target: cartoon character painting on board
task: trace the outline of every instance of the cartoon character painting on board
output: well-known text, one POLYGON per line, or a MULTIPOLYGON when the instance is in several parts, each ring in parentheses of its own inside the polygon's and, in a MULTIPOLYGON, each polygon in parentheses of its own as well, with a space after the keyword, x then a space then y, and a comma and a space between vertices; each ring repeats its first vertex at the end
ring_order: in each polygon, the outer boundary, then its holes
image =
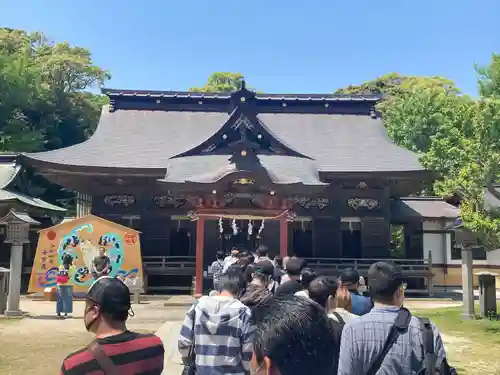
POLYGON ((72 276, 72 282, 77 285, 81 285, 90 286, 93 280, 90 274, 93 267, 93 262, 95 258, 99 256, 103 248, 105 255, 111 260, 111 267, 110 276, 117 276, 123 262, 123 242, 120 236, 115 233, 107 233, 100 237, 98 243, 92 243, 92 234, 94 230, 92 224, 85 224, 75 228, 70 234, 63 237, 59 243, 58 254, 60 262, 66 253, 73 257, 76 270, 72 276))
MULTIPOLYGON (((60 239, 56 250, 56 245, 51 245, 50 255, 55 259, 51 259, 49 268, 45 262, 46 257, 41 257, 41 271, 43 272, 38 274, 37 283, 40 287, 50 287, 55 285, 55 275, 58 269, 57 265, 62 263, 63 258, 68 255, 72 257, 74 266, 70 274, 70 283, 76 286, 87 287, 91 285, 93 281, 91 273, 93 268, 93 262, 96 257, 102 255, 106 255, 110 260, 110 276, 124 278, 137 277, 140 269, 136 267, 127 271, 122 269, 124 258, 122 236, 114 232, 108 232, 99 237, 97 241, 93 240, 95 237, 94 229, 92 224, 84 224, 75 227, 71 232, 65 235, 60 239), (58 264, 54 264, 56 260, 58 264)), ((53 229, 46 234, 49 241, 55 241, 57 234, 53 229)), ((47 253, 44 249, 43 254, 47 253)))

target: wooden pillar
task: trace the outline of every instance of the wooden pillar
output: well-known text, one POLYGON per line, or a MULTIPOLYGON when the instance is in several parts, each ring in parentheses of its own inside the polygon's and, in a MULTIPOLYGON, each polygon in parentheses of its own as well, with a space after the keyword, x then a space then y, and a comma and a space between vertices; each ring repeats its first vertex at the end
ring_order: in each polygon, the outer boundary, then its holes
POLYGON ((282 259, 287 256, 288 256, 288 222, 285 218, 281 218, 280 221, 280 256, 282 259))
POLYGON ((203 267, 204 245, 204 240, 205 218, 201 215, 196 222, 196 274, 195 295, 200 297, 203 293, 203 267))

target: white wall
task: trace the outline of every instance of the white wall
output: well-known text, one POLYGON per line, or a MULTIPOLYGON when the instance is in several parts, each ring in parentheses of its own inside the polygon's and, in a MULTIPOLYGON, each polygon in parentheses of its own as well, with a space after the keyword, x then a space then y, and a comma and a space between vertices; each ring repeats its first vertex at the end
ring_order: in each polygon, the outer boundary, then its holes
POLYGON ((489 265, 493 265, 500 266, 500 249, 495 249, 497 250, 494 250, 487 252, 487 264, 489 265))
MULTIPOLYGON (((461 260, 451 260, 451 233, 425 233, 425 231, 432 231, 443 230, 447 226, 452 224, 448 223, 435 221, 423 221, 423 238, 424 258, 428 258, 428 252, 431 251, 432 255, 433 263, 438 264, 461 264, 461 260), (444 254, 442 247, 443 236, 445 236, 446 245, 446 250, 444 254)), ((474 260, 474 265, 491 265, 500 266, 500 249, 498 249, 487 252, 487 260, 474 260)))
POLYGON ((444 264, 451 255, 451 235, 448 233, 426 233, 426 231, 443 231, 446 225, 444 222, 432 221, 424 221, 422 226, 423 232, 423 241, 424 259, 428 259, 429 250, 432 255, 432 260, 434 264, 444 264))

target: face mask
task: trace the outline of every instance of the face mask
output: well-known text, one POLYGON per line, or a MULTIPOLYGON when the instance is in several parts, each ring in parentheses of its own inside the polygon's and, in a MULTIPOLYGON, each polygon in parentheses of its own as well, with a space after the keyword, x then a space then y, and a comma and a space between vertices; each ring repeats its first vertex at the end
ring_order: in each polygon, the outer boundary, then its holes
POLYGON ((98 316, 96 317, 87 324, 88 323, 84 323, 85 325, 85 327, 88 333, 89 331, 90 333, 90 329, 92 325, 96 322, 99 317, 98 316))
POLYGON ((87 323, 85 320, 85 316, 89 313, 90 309, 88 309, 84 315, 84 324, 87 331, 89 332, 91 328, 97 320, 99 317, 99 315, 98 315, 91 320, 91 321, 87 323))

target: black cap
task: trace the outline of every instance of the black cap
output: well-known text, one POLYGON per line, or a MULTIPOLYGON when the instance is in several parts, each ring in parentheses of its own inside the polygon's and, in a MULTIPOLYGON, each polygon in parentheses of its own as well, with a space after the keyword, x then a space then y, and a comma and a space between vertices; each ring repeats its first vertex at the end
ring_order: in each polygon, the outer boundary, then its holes
POLYGON ((101 313, 112 315, 130 310, 131 308, 130 290, 121 280, 114 277, 104 276, 96 280, 91 286, 86 294, 86 298, 94 302, 99 305, 101 313))
POLYGON ((354 285, 358 283, 360 278, 360 275, 358 271, 354 269, 350 268, 351 269, 346 269, 342 272, 340 277, 342 284, 346 285, 354 285))
POLYGON ((274 266, 273 265, 270 261, 264 260, 262 261, 256 262, 253 266, 253 272, 265 275, 269 275, 269 276, 273 275, 274 270, 274 266))

